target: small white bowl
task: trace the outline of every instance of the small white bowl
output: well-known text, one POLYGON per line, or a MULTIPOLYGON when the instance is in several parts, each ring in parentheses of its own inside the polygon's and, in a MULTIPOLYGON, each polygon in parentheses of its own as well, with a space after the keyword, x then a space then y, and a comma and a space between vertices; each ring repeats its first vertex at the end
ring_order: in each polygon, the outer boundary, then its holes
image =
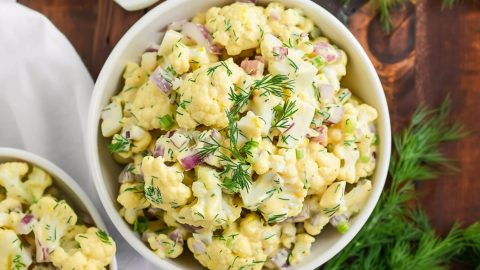
MULTIPOLYGON (((53 184, 58 190, 62 192, 62 195, 72 207, 79 217, 91 218, 94 224, 99 228, 106 231, 106 227, 94 205, 82 189, 68 174, 51 162, 35 154, 22 150, 10 148, 0 148, 0 163, 16 161, 22 161, 38 167, 50 174, 52 178, 53 184)), ((109 270, 117 270, 117 266, 115 256, 109 266, 109 270)))
MULTIPOLYGON (((108 140, 102 137, 99 127, 102 108, 108 104, 110 99, 121 87, 122 71, 128 61, 139 61, 141 55, 149 44, 153 42, 160 42, 161 35, 160 30, 165 28, 169 23, 183 19, 188 19, 200 12, 205 12, 209 7, 226 5, 235 1, 229 0, 204 0, 200 1, 184 0, 168 0, 150 11, 130 28, 114 48, 102 69, 96 83, 90 106, 87 134, 87 156, 96 187, 102 202, 108 214, 116 227, 129 244, 142 255, 161 269, 175 270, 186 269, 199 269, 199 265, 192 256, 184 255, 174 260, 169 259, 163 260, 156 256, 141 240, 139 235, 132 230, 119 214, 119 206, 116 201, 119 185, 116 179, 122 168, 114 162, 107 150, 108 140)), ((391 134, 389 114, 386 100, 381 83, 373 66, 364 50, 347 28, 330 13, 310 0, 275 0, 289 7, 297 7, 302 9, 332 42, 345 50, 349 58, 349 63, 347 67, 347 75, 341 83, 349 88, 367 103, 377 109, 379 116, 377 123, 377 129, 380 139, 377 156, 377 165, 375 173, 371 178, 373 185, 372 193, 364 208, 353 218, 350 230, 342 235, 332 229, 327 228, 317 237, 317 241, 313 245, 311 255, 301 264, 292 267, 289 269, 313 269, 323 264, 344 248, 358 232, 367 220, 374 208, 381 194, 387 175, 390 155, 391 141, 391 134)), ((269 1, 258 1, 263 5, 269 1)))

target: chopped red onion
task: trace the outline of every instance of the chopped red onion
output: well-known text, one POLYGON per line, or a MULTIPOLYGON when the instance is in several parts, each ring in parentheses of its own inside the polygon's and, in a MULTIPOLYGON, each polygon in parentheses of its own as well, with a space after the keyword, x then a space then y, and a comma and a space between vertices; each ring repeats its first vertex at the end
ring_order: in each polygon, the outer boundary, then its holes
POLYGON ((156 158, 160 156, 164 156, 165 149, 163 145, 158 145, 160 146, 155 145, 153 155, 154 158, 156 158))
POLYGON ((322 125, 321 125, 313 129, 318 132, 318 135, 313 137, 309 137, 310 141, 315 142, 317 142, 323 145, 326 145, 327 143, 327 133, 328 129, 326 126, 322 125))
POLYGON ((304 204, 301 212, 296 216, 288 219, 291 221, 296 222, 303 222, 310 217, 310 208, 308 204, 304 204))
POLYGON ((337 59, 338 55, 338 53, 335 48, 328 43, 326 42, 320 41, 314 45, 314 53, 323 57, 328 63, 332 63, 333 62, 337 59))
POLYGON ((280 15, 279 13, 275 11, 271 11, 270 14, 269 13, 271 19, 274 20, 278 20, 280 19, 280 15))
POLYGON ((122 171, 119 175, 118 180, 119 183, 123 183, 132 182, 135 180, 133 173, 131 173, 131 167, 134 165, 132 164, 128 164, 122 171))
POLYGON ((192 244, 192 250, 194 253, 201 254, 205 253, 206 249, 206 245, 203 242, 196 239, 195 239, 192 244))
POLYGON ((159 67, 151 74, 150 79, 163 93, 168 94, 171 90, 173 85, 171 80, 164 70, 160 67, 159 67))
POLYGON ((182 167, 185 171, 188 171, 192 169, 199 164, 203 162, 203 159, 196 153, 190 153, 190 154, 180 159, 180 163, 182 167))
POLYGON ((262 75, 264 71, 265 65, 261 61, 255 60, 250 60, 246 59, 241 62, 241 68, 249 75, 262 75))
POLYGON ((200 24, 196 24, 191 22, 188 22, 183 25, 182 34, 195 41, 199 45, 205 47, 210 53, 215 54, 221 54, 224 49, 217 44, 212 44, 212 39, 210 34, 205 26, 200 24))
POLYGON ((264 58, 262 57, 264 56, 258 55, 256 57, 255 55, 255 60, 257 60, 263 63, 264 64, 266 64, 266 62, 264 58))
POLYGON ((184 239, 183 241, 183 237, 179 229, 175 229, 175 230, 171 232, 168 236, 171 240, 176 242, 178 244, 183 245, 184 239))
POLYGON ((164 135, 168 138, 172 137, 175 133, 176 132, 174 129, 173 131, 169 131, 164 135))
POLYGON ((348 221, 348 217, 346 215, 342 214, 340 215, 336 215, 329 219, 331 220, 329 221, 332 226, 336 227, 342 222, 348 221))
POLYGON ((215 129, 211 129, 211 138, 212 138, 216 141, 218 142, 219 141, 222 139, 221 134, 215 129))
POLYGON ((154 43, 150 43, 145 50, 145 52, 157 52, 160 47, 158 44, 154 43))
POLYGON ((287 132, 292 128, 295 126, 295 122, 293 122, 281 133, 286 133, 287 132))
POLYGON ((50 258, 49 257, 50 251, 48 247, 43 246, 40 242, 41 241, 36 240, 36 258, 35 258, 37 263, 50 262, 50 258))
POLYGON ((321 84, 319 88, 320 93, 320 97, 325 100, 329 100, 333 98, 334 92, 334 87, 328 84, 321 84))
POLYGON ((339 106, 334 106, 336 107, 332 107, 329 111, 330 111, 330 115, 326 122, 329 125, 338 123, 342 118, 344 114, 344 108, 339 106))
POLYGON ((194 225, 180 223, 181 226, 185 229, 190 232, 197 232, 203 229, 203 227, 199 226, 192 226, 194 225))
POLYGON ((235 2, 250 3, 251 3, 255 4, 259 1, 257 0, 238 0, 235 2))
POLYGON ((289 250, 283 248, 279 250, 270 258, 271 263, 278 269, 286 269, 286 266, 288 266, 287 262, 289 255, 289 250))
POLYGON ((32 229, 33 225, 34 222, 36 221, 32 213, 29 213, 22 218, 20 222, 17 226, 16 230, 18 233, 19 234, 24 235, 30 233, 32 229))
POLYGON ((276 46, 272 48, 273 53, 275 57, 275 60, 280 61, 278 60, 283 60, 288 54, 288 49, 289 48, 280 46, 276 46))
POLYGON ((169 30, 180 31, 182 30, 184 25, 188 22, 186 19, 182 19, 184 20, 175 21, 168 25, 167 29, 169 30))

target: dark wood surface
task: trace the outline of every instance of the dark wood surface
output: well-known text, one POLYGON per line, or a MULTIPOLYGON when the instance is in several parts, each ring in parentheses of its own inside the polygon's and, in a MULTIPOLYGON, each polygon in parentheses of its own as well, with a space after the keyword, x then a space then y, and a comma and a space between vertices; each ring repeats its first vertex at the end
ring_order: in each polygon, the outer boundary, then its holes
MULTIPOLYGON (((423 208, 427 210, 435 227, 442 233, 446 232, 456 219, 465 225, 480 220, 480 178, 476 169, 480 169, 480 20, 480 3, 465 1, 451 8, 442 8, 440 0, 419 0, 416 5, 409 5, 396 9, 393 13, 394 29, 388 36, 381 29, 378 19, 372 15, 364 1, 351 0, 351 7, 342 7, 339 0, 316 0, 344 21, 349 17, 348 24, 350 29, 360 41, 368 53, 380 76, 386 92, 395 132, 401 129, 414 109, 420 103, 437 106, 449 92, 453 101, 452 117, 457 121, 464 123, 474 134, 459 142, 446 145, 444 149, 448 157, 458 160, 459 173, 443 176, 436 181, 417 184, 423 208)), ((66 35, 83 59, 93 78, 97 76, 110 51, 131 25, 148 11, 128 12, 124 11, 111 0, 20 0, 20 2, 44 14, 66 35)))

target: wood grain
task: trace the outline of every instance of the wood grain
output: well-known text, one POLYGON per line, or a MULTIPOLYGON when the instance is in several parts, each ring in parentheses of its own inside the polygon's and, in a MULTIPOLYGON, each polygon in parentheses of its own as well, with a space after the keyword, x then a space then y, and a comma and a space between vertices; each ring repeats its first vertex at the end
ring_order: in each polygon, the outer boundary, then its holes
MULTIPOLYGON (((442 9, 440 0, 418 0, 416 6, 410 5, 396 10, 393 14, 394 29, 390 36, 381 31, 377 18, 369 12, 364 0, 352 0, 352 5, 348 8, 343 7, 338 0, 317 0, 343 21, 351 14, 349 27, 361 42, 378 71, 385 88, 395 131, 399 130, 406 122, 414 109, 421 103, 437 105, 441 102, 447 93, 451 94, 453 106, 452 118, 465 124, 474 134, 460 142, 450 144, 445 147, 445 151, 452 159, 458 159, 459 173, 442 177, 434 182, 426 182, 418 185, 422 204, 429 214, 433 224, 440 232, 445 232, 456 219, 466 224, 480 219, 480 200, 477 195, 480 191, 480 181, 476 173, 480 158, 480 147, 478 146, 480 127, 480 78, 480 5, 467 1, 452 8, 442 9)), ((147 11, 127 12, 109 0, 18 0, 22 3, 45 14, 67 37, 78 51, 95 79, 112 48, 129 27, 147 11)))

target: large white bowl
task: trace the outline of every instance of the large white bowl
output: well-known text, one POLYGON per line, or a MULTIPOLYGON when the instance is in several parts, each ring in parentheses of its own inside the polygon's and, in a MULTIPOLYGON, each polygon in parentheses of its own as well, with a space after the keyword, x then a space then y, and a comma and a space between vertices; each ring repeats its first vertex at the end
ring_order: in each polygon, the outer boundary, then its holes
MULTIPOLYGON (((106 231, 106 227, 94 205, 82 189, 68 174, 51 162, 35 154, 22 150, 10 148, 0 148, 0 163, 15 161, 22 161, 38 167, 42 169, 51 175, 54 186, 61 192, 61 196, 68 202, 79 216, 87 219, 91 219, 96 226, 106 231)), ((109 270, 117 270, 117 266, 115 256, 109 266, 109 270)))
MULTIPOLYGON (((190 254, 183 255, 175 260, 162 260, 153 253, 141 240, 139 235, 133 231, 118 213, 119 207, 116 201, 119 185, 116 180, 122 168, 114 162, 107 150, 108 139, 103 138, 99 130, 100 116, 102 108, 109 103, 109 99, 121 88, 122 71, 128 61, 138 61, 148 44, 160 41, 161 33, 158 31, 174 21, 191 18, 197 13, 206 11, 210 7, 223 5, 234 1, 224 0, 170 0, 161 4, 149 12, 128 30, 113 50, 102 69, 96 83, 90 106, 87 135, 87 148, 88 159, 97 190, 105 208, 116 227, 131 246, 147 259, 162 269, 196 269, 200 268, 190 254)), ((377 167, 375 173, 371 178, 373 182, 373 191, 367 203, 357 216, 352 219, 351 229, 345 234, 340 234, 332 229, 326 229, 317 237, 317 241, 313 245, 311 255, 301 264, 291 267, 291 269, 313 269, 323 264, 344 248, 358 232, 367 220, 380 196, 386 179, 390 155, 391 137, 389 114, 385 96, 380 81, 372 64, 359 43, 344 25, 326 10, 309 0, 276 0, 290 7, 297 7, 303 9, 307 16, 312 19, 332 42, 345 50, 349 58, 349 63, 347 69, 347 77, 341 82, 367 103, 376 108, 379 114, 377 129, 380 139, 380 143, 377 155, 377 167)), ((260 1, 261 4, 268 1, 260 1)))

